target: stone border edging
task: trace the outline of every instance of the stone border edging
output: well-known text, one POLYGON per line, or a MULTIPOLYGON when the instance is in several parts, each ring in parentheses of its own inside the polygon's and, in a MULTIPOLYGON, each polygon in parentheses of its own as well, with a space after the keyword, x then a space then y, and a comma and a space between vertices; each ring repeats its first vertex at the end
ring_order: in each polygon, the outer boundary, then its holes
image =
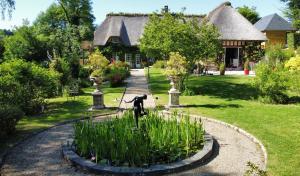
MULTIPOLYGON (((225 122, 211 118, 195 115, 189 115, 190 117, 199 118, 202 120, 206 120, 212 122, 220 124, 232 129, 245 136, 251 140, 253 142, 259 145, 260 149, 261 149, 264 156, 264 168, 262 169, 266 170, 267 168, 267 152, 263 144, 255 137, 251 134, 240 128, 225 122)), ((165 111, 164 109, 163 113, 170 115, 171 113, 172 112, 165 111)), ((180 113, 186 115, 188 114, 180 113)))
POLYGON ((65 145, 62 146, 62 154, 65 159, 70 163, 81 169, 86 170, 93 173, 100 174, 104 174, 127 175, 151 175, 171 173, 182 171, 191 168, 196 165, 203 163, 209 159, 213 153, 213 139, 211 135, 205 133, 204 138, 205 143, 203 149, 191 157, 180 161, 168 164, 162 165, 154 165, 147 168, 136 168, 124 167, 102 166, 97 164, 91 161, 84 159, 74 152, 71 146, 65 145))
MULTIPOLYGON (((72 123, 77 121, 84 120, 90 118, 90 117, 86 116, 88 117, 84 117, 76 119, 67 120, 56 124, 50 127, 33 132, 29 134, 24 138, 22 139, 18 142, 8 149, 7 149, 1 154, 0 155, 0 176, 1 174, 1 169, 5 162, 6 157, 8 156, 13 149, 19 146, 25 142, 27 140, 41 133, 56 127, 68 124, 68 123, 72 123)), ((116 115, 118 112, 114 113, 106 113, 98 115, 92 115, 92 118, 105 116, 116 115)))

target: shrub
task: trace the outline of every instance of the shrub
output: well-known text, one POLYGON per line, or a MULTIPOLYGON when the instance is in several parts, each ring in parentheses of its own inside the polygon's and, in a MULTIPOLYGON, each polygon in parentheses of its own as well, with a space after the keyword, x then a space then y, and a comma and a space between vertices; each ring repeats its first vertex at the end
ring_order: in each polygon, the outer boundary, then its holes
POLYGON ((244 70, 250 70, 249 60, 247 59, 244 64, 244 70))
POLYGON ((4 62, 0 66, 0 78, 7 83, 0 83, 4 90, 1 89, 0 99, 2 102, 11 101, 16 101, 12 104, 18 105, 26 114, 32 114, 40 112, 44 103, 44 99, 52 97, 57 95, 57 90, 59 79, 59 74, 55 71, 46 69, 39 66, 33 63, 22 61, 24 60, 15 59, 4 62), (11 97, 13 100, 5 100, 5 97, 11 97))
POLYGON ((282 45, 270 45, 266 50, 266 55, 270 63, 274 65, 278 62, 281 62, 286 60, 286 55, 282 48, 283 48, 282 45))
POLYGON ((60 82, 61 86, 64 86, 68 84, 68 82, 71 78, 71 69, 69 63, 63 58, 58 58, 55 56, 51 61, 51 63, 49 65, 50 70, 57 71, 59 74, 60 72, 60 82))
POLYGON ((289 49, 291 48, 283 50, 284 54, 284 60, 290 59, 290 58, 295 56, 295 50, 293 49, 289 49))
POLYGON ((119 61, 118 61, 111 63, 109 66, 109 73, 108 71, 107 77, 110 82, 111 87, 115 87, 121 85, 126 78, 130 75, 129 68, 129 67, 126 63, 119 61))
POLYGON ((88 59, 88 63, 90 64, 92 70, 101 69, 103 70, 106 69, 109 64, 109 61, 97 48, 96 51, 90 55, 88 59))
POLYGON ((223 63, 221 63, 219 68, 220 74, 221 75, 225 75, 225 64, 223 63))
POLYGON ((186 86, 184 92, 181 94, 184 96, 192 96, 196 95, 195 91, 192 89, 186 86))
POLYGON ((265 62, 262 62, 257 65, 255 70, 256 76, 254 79, 254 85, 258 90, 260 95, 259 100, 265 103, 286 103, 288 99, 288 97, 285 93, 288 87, 287 85, 288 81, 288 77, 284 68, 281 64, 279 64, 275 66, 269 64, 265 62))
POLYGON ((292 71, 296 71, 296 70, 300 71, 300 56, 296 56, 298 57, 293 57, 290 59, 285 63, 285 67, 292 71))
POLYGON ((163 60, 158 60, 153 64, 153 68, 158 68, 163 69, 167 67, 167 62, 163 60))
POLYGON ((168 163, 181 160, 195 153, 199 150, 202 149, 204 140, 203 135, 204 133, 201 122, 196 121, 190 121, 189 116, 181 116, 179 119, 176 113, 167 120, 161 115, 155 112, 154 113, 150 113, 145 117, 139 120, 140 127, 134 130, 135 124, 132 111, 130 111, 125 113, 122 117, 116 117, 115 119, 98 123, 90 121, 85 121, 79 122, 74 125, 74 142, 78 154, 88 159, 93 158, 96 163, 102 163, 104 160, 108 164, 115 166, 121 166, 127 164, 132 167, 137 166, 147 166, 159 163, 168 163))
POLYGON ((169 60, 167 61, 167 65, 165 73, 168 77, 182 77, 187 74, 187 61, 186 57, 182 56, 177 52, 172 52, 171 51, 169 60))
POLYGON ((24 115, 22 111, 18 107, 10 105, 5 104, 1 104, 0 109, 0 137, 12 134, 15 130, 15 127, 17 123, 23 116, 24 115))

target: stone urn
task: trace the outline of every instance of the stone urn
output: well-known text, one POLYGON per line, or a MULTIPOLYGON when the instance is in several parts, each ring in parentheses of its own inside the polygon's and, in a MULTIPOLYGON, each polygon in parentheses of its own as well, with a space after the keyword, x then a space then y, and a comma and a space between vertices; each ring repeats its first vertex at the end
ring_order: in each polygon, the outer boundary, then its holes
POLYGON ((176 83, 178 82, 178 78, 176 77, 169 77, 170 81, 171 81, 170 86, 171 84, 171 89, 168 91, 169 95, 169 100, 168 107, 178 107, 180 106, 179 101, 179 97, 181 92, 176 89, 176 83))
POLYGON ((93 100, 93 104, 91 108, 90 109, 90 110, 94 110, 101 109, 105 108, 104 101, 104 97, 103 93, 100 89, 100 84, 101 86, 102 80, 100 78, 96 77, 90 77, 90 80, 93 81, 93 85, 95 88, 95 89, 92 93, 93 100))

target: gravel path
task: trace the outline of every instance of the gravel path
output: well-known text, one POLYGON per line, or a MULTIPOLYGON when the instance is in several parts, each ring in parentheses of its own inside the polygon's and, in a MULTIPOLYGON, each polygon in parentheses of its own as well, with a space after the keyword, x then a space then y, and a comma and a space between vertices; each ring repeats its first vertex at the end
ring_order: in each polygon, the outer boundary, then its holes
MULTIPOLYGON (((41 133, 26 141, 21 145, 15 148, 6 159, 1 171, 3 176, 44 175, 89 175, 89 174, 79 171, 64 161, 61 155, 61 144, 72 136, 72 127, 71 123, 66 125, 60 126, 53 128, 41 133)), ((200 166, 192 170, 177 174, 172 175, 243 175, 246 169, 246 165, 247 161, 251 161, 263 167, 263 155, 258 146, 246 137, 229 128, 217 123, 206 121, 204 121, 204 125, 207 132, 214 136, 217 142, 216 148, 213 159, 203 166, 200 166)))
MULTIPOLYGON (((147 96, 147 100, 144 101, 144 107, 147 108, 153 108, 155 107, 155 103, 153 98, 148 88, 148 86, 144 71, 144 69, 131 69, 131 75, 127 80, 127 87, 124 96, 122 100, 129 101, 133 99, 134 97, 144 95, 142 94, 146 94, 147 96)), ((120 105, 120 108, 125 109, 129 109, 133 107, 133 103, 129 104, 128 102, 128 104, 123 101, 122 101, 120 105)))
MULTIPOLYGON (((7 157, 3 166, 1 169, 1 175, 6 176, 22 176, 26 175, 30 176, 53 175, 57 176, 70 175, 91 175, 78 170, 64 161, 61 155, 61 144, 72 137, 72 133, 73 131, 72 124, 64 125, 55 127, 41 133, 29 139, 19 146, 13 149, 11 153, 7 157)), ((232 129, 218 123, 208 121, 204 121, 204 127, 207 132, 213 136, 216 141, 215 146, 214 154, 211 160, 204 165, 182 173, 174 174, 172 175, 221 175, 243 175, 246 169, 246 163, 250 161, 262 167, 264 166, 264 159, 263 154, 259 147, 248 138, 232 129)), ((123 99, 128 100, 132 99, 134 96, 146 93, 150 96, 145 103, 145 107, 155 107, 154 100, 149 92, 148 87, 143 70, 132 70, 127 89, 123 99)), ((121 104, 121 107, 126 108, 130 108, 129 104, 121 104)), ((103 117, 98 119, 100 120, 104 118, 103 117)))

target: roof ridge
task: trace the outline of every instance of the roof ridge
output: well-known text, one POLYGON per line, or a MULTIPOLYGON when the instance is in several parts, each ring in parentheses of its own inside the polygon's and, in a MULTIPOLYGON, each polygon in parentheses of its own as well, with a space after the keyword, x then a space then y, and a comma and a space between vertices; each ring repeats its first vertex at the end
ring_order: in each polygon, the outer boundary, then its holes
POLYGON ((207 14, 207 18, 209 19, 212 15, 214 13, 221 8, 225 6, 231 6, 232 7, 230 2, 228 1, 222 3, 221 4, 207 14))

